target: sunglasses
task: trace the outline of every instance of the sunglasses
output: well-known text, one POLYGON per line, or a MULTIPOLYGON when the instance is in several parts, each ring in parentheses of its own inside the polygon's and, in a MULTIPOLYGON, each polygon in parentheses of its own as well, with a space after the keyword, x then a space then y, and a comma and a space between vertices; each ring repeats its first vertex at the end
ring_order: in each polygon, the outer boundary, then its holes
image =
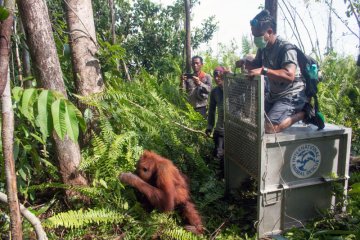
POLYGON ((221 76, 222 74, 222 72, 220 71, 214 71, 214 76, 221 76))

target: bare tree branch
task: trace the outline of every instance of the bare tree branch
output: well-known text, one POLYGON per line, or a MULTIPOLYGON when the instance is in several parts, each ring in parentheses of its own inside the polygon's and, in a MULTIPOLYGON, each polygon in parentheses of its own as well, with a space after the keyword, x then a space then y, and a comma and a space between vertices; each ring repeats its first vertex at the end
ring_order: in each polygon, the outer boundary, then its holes
POLYGON ((349 31, 359 39, 360 39, 358 34, 357 34, 349 27, 347 22, 340 17, 333 7, 331 7, 329 2, 326 0, 325 1, 325 3, 329 6, 331 10, 336 16, 346 27, 349 31))
MULTIPOLYGON (((311 20, 312 25, 316 36, 316 44, 318 52, 318 55, 321 62, 322 60, 320 49, 319 40, 316 27, 315 26, 313 18, 311 14, 311 11, 307 11, 311 20)), ((308 7, 309 6, 305 7, 308 8, 308 7)))
POLYGON ((358 14, 357 16, 357 11, 356 11, 352 1, 350 0, 348 1, 351 9, 356 19, 357 23, 360 29, 360 20, 358 14))
MULTIPOLYGON (((301 40, 301 38, 296 22, 294 17, 284 0, 282 0, 282 1, 288 12, 294 24, 295 29, 298 37, 297 39, 301 49, 302 49, 303 52, 304 50, 304 46, 301 40)), ((294 31, 293 31, 294 33, 296 32, 294 31)), ((280 7, 280 4, 279 5, 280 7)))
MULTIPOLYGON (((40 240, 46 240, 48 239, 46 233, 43 229, 41 222, 37 217, 21 204, 20 205, 20 211, 24 218, 25 217, 27 219, 34 228, 37 235, 37 239, 40 240)), ((1 192, 0 193, 0 201, 7 204, 8 202, 7 195, 1 192)))
POLYGON ((281 5, 279 4, 280 9, 282 12, 286 21, 289 25, 293 33, 293 34, 297 40, 298 43, 300 43, 299 37, 298 36, 295 32, 291 24, 284 11, 281 5))
POLYGON ((314 52, 317 58, 321 57, 317 54, 316 50, 316 47, 314 45, 313 40, 311 36, 310 32, 306 25, 301 16, 293 5, 292 6, 290 2, 289 3, 290 7, 291 7, 299 18, 303 25, 303 26, 305 29, 309 38, 312 48, 312 52, 314 52))

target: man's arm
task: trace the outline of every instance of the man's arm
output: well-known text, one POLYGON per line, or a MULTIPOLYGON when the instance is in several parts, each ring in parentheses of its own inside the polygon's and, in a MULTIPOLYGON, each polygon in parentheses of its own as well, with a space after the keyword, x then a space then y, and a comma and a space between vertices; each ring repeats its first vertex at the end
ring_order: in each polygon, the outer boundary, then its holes
POLYGON ((236 67, 239 68, 243 68, 243 66, 246 70, 250 70, 258 68, 262 66, 262 51, 260 50, 258 50, 256 54, 255 58, 250 54, 247 56, 235 62, 236 67))
MULTIPOLYGON (((296 65, 291 63, 286 65, 281 69, 276 70, 267 68, 267 71, 266 76, 268 76, 270 80, 280 81, 287 82, 291 82, 295 80, 296 66, 296 65)), ((262 74, 263 67, 259 68, 253 69, 248 72, 249 76, 257 76, 262 74)))
MULTIPOLYGON (((287 82, 287 83, 292 82, 295 80, 296 71, 298 63, 297 58, 297 53, 295 49, 289 49, 283 53, 278 53, 284 56, 278 56, 278 59, 281 58, 281 60, 278 64, 280 69, 276 70, 268 68, 266 74, 270 80, 274 81, 287 82)), ((249 70, 249 75, 252 76, 260 75, 262 72, 263 68, 257 68, 250 71, 249 70)))

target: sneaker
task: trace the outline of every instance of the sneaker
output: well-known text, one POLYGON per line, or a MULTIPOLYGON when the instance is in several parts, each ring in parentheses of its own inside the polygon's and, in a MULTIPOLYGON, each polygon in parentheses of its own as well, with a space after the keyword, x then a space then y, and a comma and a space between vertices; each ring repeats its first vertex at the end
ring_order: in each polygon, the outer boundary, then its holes
POLYGON ((318 130, 320 130, 324 128, 325 126, 325 119, 322 113, 320 112, 315 113, 314 108, 308 103, 306 103, 303 109, 305 113, 305 116, 303 122, 306 124, 312 124, 318 127, 318 130))

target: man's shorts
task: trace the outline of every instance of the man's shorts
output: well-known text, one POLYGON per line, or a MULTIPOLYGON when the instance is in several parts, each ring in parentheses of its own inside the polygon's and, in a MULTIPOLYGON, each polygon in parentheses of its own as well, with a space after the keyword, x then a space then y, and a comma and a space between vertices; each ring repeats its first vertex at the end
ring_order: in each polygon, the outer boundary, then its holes
POLYGON ((266 121, 271 121, 272 124, 278 125, 287 118, 301 111, 302 111, 306 101, 306 97, 304 91, 303 91, 293 95, 288 95, 280 98, 275 101, 272 102, 268 100, 268 97, 265 98, 265 113, 268 115, 265 118, 266 121))

